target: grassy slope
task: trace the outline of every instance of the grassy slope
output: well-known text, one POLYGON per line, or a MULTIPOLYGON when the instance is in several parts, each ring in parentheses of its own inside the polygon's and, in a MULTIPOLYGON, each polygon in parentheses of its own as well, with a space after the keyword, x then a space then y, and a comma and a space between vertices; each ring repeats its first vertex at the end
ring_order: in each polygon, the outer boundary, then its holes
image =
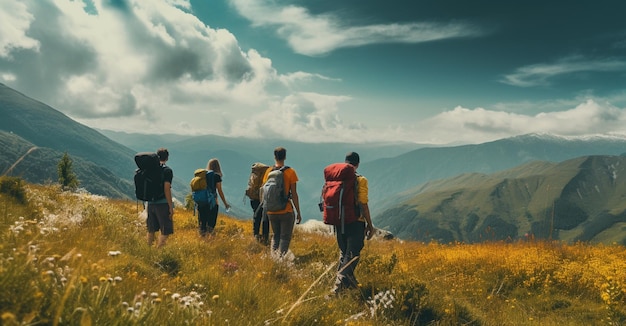
POLYGON ((332 236, 303 230, 304 226, 297 226, 291 248, 295 259, 280 262, 272 259, 268 249, 252 240, 250 222, 234 220, 220 214, 216 237, 205 242, 197 237, 195 218, 189 211, 176 210, 176 232, 163 250, 145 246, 144 222, 137 214, 135 203, 61 193, 54 188, 27 185, 29 204, 21 206, 4 193, 0 194, 3 215, 0 219, 0 312, 4 325, 14 321, 29 323, 94 324, 121 325, 144 324, 178 325, 187 322, 199 325, 253 325, 286 323, 292 325, 362 325, 459 324, 482 325, 579 325, 621 323, 626 322, 626 253, 623 246, 564 245, 558 243, 536 242, 465 244, 446 245, 376 240, 367 241, 357 272, 362 288, 343 297, 328 300, 323 297, 331 286, 337 250, 332 236))

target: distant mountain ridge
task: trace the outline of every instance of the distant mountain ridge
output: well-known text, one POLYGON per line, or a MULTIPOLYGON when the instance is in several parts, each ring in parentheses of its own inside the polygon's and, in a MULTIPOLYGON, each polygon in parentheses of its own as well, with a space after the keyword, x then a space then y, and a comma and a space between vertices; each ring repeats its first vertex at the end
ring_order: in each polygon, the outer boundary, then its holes
POLYGON ((372 210, 377 214, 396 203, 394 194, 413 188, 429 181, 452 177, 460 174, 475 172, 488 174, 512 168, 533 161, 559 162, 583 156, 594 155, 620 155, 626 151, 626 138, 620 137, 562 137, 549 135, 529 134, 494 141, 480 144, 449 147, 421 148, 392 158, 382 159, 362 164, 359 170, 363 175, 367 176, 372 186, 370 192, 372 204, 372 210))
POLYGON ((4 154, 0 159, 0 169, 3 173, 31 147, 39 148, 27 156, 11 171, 11 175, 22 176, 26 181, 35 182, 57 181, 56 166, 63 153, 67 152, 75 163, 75 171, 82 182, 82 186, 93 193, 118 198, 131 198, 134 192, 128 176, 133 174, 134 164, 129 158, 134 153, 130 149, 109 139, 92 129, 76 122, 58 111, 0 83, 0 142, 4 154))
POLYGON ((622 231, 626 226, 626 156, 585 156, 558 163, 535 161, 507 170, 491 174, 470 173, 430 182, 399 195, 400 203, 382 213, 389 230, 402 238, 423 241, 435 240, 446 243, 455 241, 470 242, 529 239, 553 239, 571 242, 585 241, 626 244, 626 233, 622 231))
POLYGON ((95 130, 79 123, 47 105, 32 99, 0 83, 0 112, 2 116, 0 123, 0 129, 18 135, 22 138, 40 147, 45 147, 63 151, 67 150, 71 155, 84 158, 90 161, 95 162, 117 173, 133 170, 133 162, 127 160, 128 156, 133 154, 130 149, 105 137, 95 130))

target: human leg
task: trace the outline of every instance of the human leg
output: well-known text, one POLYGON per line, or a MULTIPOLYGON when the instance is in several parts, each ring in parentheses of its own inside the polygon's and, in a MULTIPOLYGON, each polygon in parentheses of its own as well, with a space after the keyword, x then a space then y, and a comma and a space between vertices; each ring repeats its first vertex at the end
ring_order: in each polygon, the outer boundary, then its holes
POLYGON ((160 226, 160 235, 157 244, 158 249, 166 244, 165 243, 169 235, 173 234, 174 231, 173 226, 173 221, 169 211, 169 204, 166 203, 162 204, 154 204, 154 211, 157 219, 160 226))
POLYGON ((260 209, 258 209, 259 205, 260 205, 260 201, 256 200, 250 200, 250 204, 253 212, 253 234, 257 240, 260 234, 260 228, 262 216, 262 213, 260 209))
POLYGON ((280 220, 279 219, 277 215, 268 215, 264 217, 264 218, 268 219, 273 233, 271 245, 272 252, 278 250, 280 242, 281 226, 280 220))
POLYGON ((154 204, 147 204, 147 217, 146 221, 147 229, 147 242, 148 246, 152 246, 154 242, 155 237, 155 233, 160 230, 160 227, 155 206, 154 204))
POLYGON ((358 283, 354 274, 354 271, 360 260, 360 253, 364 245, 364 240, 365 224, 362 222, 354 222, 347 226, 348 234, 346 241, 346 254, 344 257, 344 268, 342 273, 345 277, 348 283, 349 287, 357 287, 358 283))
POLYGON ((266 246, 269 242, 269 233, 270 233, 269 229, 270 229, 269 221, 267 218, 263 219, 262 217, 261 225, 261 229, 262 231, 261 236, 261 240, 266 246))
POLYGON ((208 205, 199 205, 197 208, 198 214, 198 218, 199 232, 200 236, 204 237, 207 235, 208 231, 209 214, 210 214, 208 205))
POLYGON ((336 230, 337 243, 340 250, 340 255, 337 274, 334 291, 336 293, 344 289, 349 288, 357 287, 358 283, 354 275, 354 271, 360 259, 360 253, 364 245, 364 236, 365 224, 362 222, 355 222, 345 226, 343 235, 340 230, 336 230))
POLYGON ((147 235, 147 245, 151 247, 153 245, 155 237, 155 233, 153 232, 148 232, 147 235))
POLYGON ((281 257, 285 255, 288 251, 293 232, 294 224, 295 220, 295 216, 293 212, 289 212, 284 214, 275 214, 269 215, 269 219, 272 229, 273 233, 272 250, 274 251, 278 250, 281 257))
POLYGON ((208 211, 207 232, 210 234, 212 234, 214 230, 216 225, 219 208, 219 207, 220 206, 216 205, 211 208, 210 207, 208 211))

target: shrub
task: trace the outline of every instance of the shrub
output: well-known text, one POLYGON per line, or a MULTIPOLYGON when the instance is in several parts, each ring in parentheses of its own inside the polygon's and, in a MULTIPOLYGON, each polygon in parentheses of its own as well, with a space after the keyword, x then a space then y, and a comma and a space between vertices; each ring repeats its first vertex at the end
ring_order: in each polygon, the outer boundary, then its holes
POLYGON ((17 177, 2 176, 0 179, 0 193, 5 194, 15 199, 18 203, 22 204, 26 204, 26 193, 23 180, 21 178, 17 177))

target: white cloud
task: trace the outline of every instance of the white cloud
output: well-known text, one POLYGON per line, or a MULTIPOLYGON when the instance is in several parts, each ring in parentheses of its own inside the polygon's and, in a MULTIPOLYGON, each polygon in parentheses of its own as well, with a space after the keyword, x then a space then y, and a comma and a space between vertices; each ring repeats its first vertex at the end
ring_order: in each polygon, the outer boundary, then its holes
POLYGON ((235 115, 252 103, 258 105, 268 97, 264 88, 271 83, 280 84, 279 77, 270 60, 261 56, 254 50, 242 51, 234 35, 223 29, 211 29, 188 11, 191 7, 189 1, 151 1, 129 0, 127 6, 116 7, 108 1, 96 0, 88 11, 82 1, 56 0, 52 2, 44 1, 10 2, 0 8, 0 17, 12 18, 0 20, 0 24, 12 27, 0 29, 0 70, 5 81, 10 81, 12 86, 82 121, 103 118, 118 128, 128 122, 115 125, 113 117, 142 117, 152 122, 172 118, 178 120, 181 116, 171 116, 166 112, 176 108, 194 111, 196 116, 208 115, 217 110, 226 110, 235 115), (21 55, 12 61, 9 56, 19 50, 21 55))
POLYGON ((28 35, 27 32, 30 25, 34 19, 33 15, 29 13, 25 3, 19 1, 9 0, 0 0, 0 6, 3 10, 0 10, 0 57, 9 57, 11 52, 18 49, 24 49, 37 50, 39 46, 39 42, 28 35))
POLYGON ((577 136, 599 134, 626 134, 626 109, 620 109, 608 103, 599 103, 594 100, 590 99, 569 110, 541 113, 534 115, 527 115, 489 110, 483 108, 469 109, 460 107, 447 111, 425 120, 416 125, 413 139, 417 142, 443 144, 465 140, 472 143, 478 143, 502 138, 531 133, 548 133, 566 136, 577 136))
MULTIPOLYGON (((180 0, 158 1, 128 0, 128 7, 114 7, 110 1, 96 0, 88 11, 83 2, 70 0, 30 1, 19 2, 0 0, 0 78, 10 86, 67 114, 71 117, 92 127, 130 132, 196 134, 218 134, 226 136, 277 137, 305 141, 406 141, 443 144, 460 140, 478 142, 532 132, 549 132, 566 135, 580 135, 603 132, 624 133, 624 110, 597 100, 559 103, 573 109, 527 115, 512 112, 526 112, 505 102, 491 110, 458 107, 421 122, 402 121, 402 125, 372 128, 377 118, 390 112, 342 110, 352 100, 351 96, 322 94, 299 89, 319 80, 337 84, 342 80, 304 71, 281 75, 272 65, 272 61, 253 49, 242 50, 235 36, 227 30, 210 28, 191 13, 189 1, 180 0)), ((431 37, 459 36, 450 25, 425 34, 418 31, 429 26, 416 24, 355 27, 343 26, 332 16, 312 16, 301 8, 288 7, 257 24, 274 24, 295 42, 310 39, 312 49, 301 48, 314 54, 313 48, 331 50, 339 46, 365 44, 370 36, 374 41, 415 42, 431 37), (337 39, 325 43, 324 36, 337 39)), ((624 69, 620 61, 573 61, 560 67, 529 69, 512 80, 530 83, 534 80, 547 80, 555 75, 585 69, 624 69)), ((248 3, 248 10, 260 9, 259 16, 269 9, 260 2, 248 3)), ((550 103, 541 103, 546 112, 550 103)), ((526 102, 530 108, 538 103, 526 102)))
MULTIPOLYGON (((270 59, 263 57, 254 49, 243 51, 234 35, 225 29, 212 29, 193 15, 188 1, 150 1, 132 0, 114 5, 110 1, 96 0, 89 9, 81 0, 27 1, 22 16, 30 18, 21 27, 22 35, 33 35, 34 47, 22 46, 21 51, 26 51, 16 64, 0 57, 0 70, 4 79, 17 89, 62 111, 80 122, 97 128, 133 132, 197 134, 218 134, 232 136, 269 136, 316 141, 349 140, 357 138, 364 127, 361 123, 343 123, 339 113, 339 104, 351 99, 345 96, 319 94, 310 92, 292 92, 300 85, 320 80, 335 82, 340 80, 318 74, 301 71, 282 75, 275 70, 270 59)), ((10 44, 30 44, 28 37, 10 44)), ((5 47, 10 55, 17 47, 5 47)), ((8 16, 3 6, 0 12, 8 16)))
POLYGON ((345 123, 339 116, 338 104, 351 99, 347 96, 334 96, 303 92, 292 94, 272 103, 269 112, 260 112, 247 119, 241 119, 234 124, 231 131, 235 135, 240 135, 248 137, 265 137, 272 138, 279 137, 303 141, 323 142, 340 141, 353 141, 358 138, 359 134, 363 134, 364 126, 358 123, 354 124, 345 123))
POLYGON ((372 44, 397 43, 418 43, 451 38, 470 37, 481 35, 485 33, 476 26, 463 23, 430 23, 426 22, 399 24, 379 24, 360 26, 349 26, 344 23, 342 17, 333 14, 313 15, 305 8, 292 5, 288 6, 281 6, 272 1, 256 0, 230 0, 240 14, 250 20, 255 26, 269 26, 275 28, 279 36, 285 39, 293 50, 298 53, 312 56, 325 54, 340 48, 354 47, 372 44))
POLYGON ((574 56, 563 59, 551 64, 537 64, 518 68, 514 73, 504 76, 502 82, 508 84, 521 87, 542 86, 549 85, 551 79, 564 75, 582 72, 622 72, 626 71, 626 60, 622 59, 589 59, 579 56, 574 56))
POLYGON ((330 81, 341 81, 340 79, 332 78, 318 74, 314 74, 300 71, 292 73, 279 76, 279 80, 285 85, 288 86, 299 83, 303 81, 309 81, 315 79, 325 80, 330 81))

